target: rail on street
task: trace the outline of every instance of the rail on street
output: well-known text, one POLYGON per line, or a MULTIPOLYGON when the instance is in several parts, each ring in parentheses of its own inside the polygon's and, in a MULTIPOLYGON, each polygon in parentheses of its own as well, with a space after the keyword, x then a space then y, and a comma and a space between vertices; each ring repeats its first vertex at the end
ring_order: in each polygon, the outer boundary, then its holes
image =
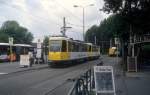
POLYGON ((142 93, 144 93, 143 95, 148 95, 145 93, 150 93, 148 88, 150 87, 149 84, 149 76, 148 78, 149 73, 137 73, 139 72, 134 73, 124 72, 122 68, 121 58, 118 58, 118 62, 116 57, 109 57, 106 55, 102 55, 101 59, 85 62, 87 63, 81 63, 79 64, 66 67, 60 67, 52 68, 48 67, 48 64, 34 64, 33 67, 21 68, 19 67, 19 63, 14 63, 10 64, 8 63, 4 64, 0 64, 0 93, 3 95, 95 95, 99 95, 99 91, 101 95, 105 94, 101 92, 108 92, 108 95, 142 95, 142 93), (113 72, 112 74, 110 69, 110 73, 106 73, 107 70, 101 68, 106 68, 104 67, 109 67, 113 68, 113 72), (97 73, 94 74, 94 67, 100 67, 100 69, 98 69, 97 73), (101 60, 103 61, 103 65, 99 65, 100 61, 101 60), (100 85, 96 87, 97 83, 98 84, 100 85), (109 86, 104 84, 110 84, 109 86))

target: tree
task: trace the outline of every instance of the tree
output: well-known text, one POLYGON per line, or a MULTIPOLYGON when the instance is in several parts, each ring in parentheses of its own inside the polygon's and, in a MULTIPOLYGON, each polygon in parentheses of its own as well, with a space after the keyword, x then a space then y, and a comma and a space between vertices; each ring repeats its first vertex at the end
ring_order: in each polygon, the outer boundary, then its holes
POLYGON ((3 43, 7 43, 8 41, 8 35, 0 31, 0 42, 3 43))
MULTIPOLYGON (((150 26, 149 28, 150 24, 149 22, 150 20, 150 0, 104 0, 105 2, 103 9, 104 12, 108 12, 108 13, 112 12, 112 13, 120 15, 123 19, 123 22, 125 22, 127 26, 125 30, 126 30, 121 33, 121 38, 125 38, 126 39, 121 39, 122 50, 123 60, 124 58, 124 63, 126 64, 127 58, 128 48, 127 48, 129 44, 128 41, 129 43, 128 39, 129 41, 129 36, 130 34, 132 38, 135 35, 142 35, 146 33, 150 32, 150 26)), ((125 65, 125 66, 126 67, 127 65, 125 65)), ((120 23, 122 23, 121 21, 120 23)))
POLYGON ((102 46, 100 47, 104 47, 102 48, 106 50, 101 50, 106 52, 108 49, 110 45, 110 43, 109 43, 111 39, 114 39, 114 37, 119 36, 121 40, 122 42, 123 40, 123 42, 128 40, 128 36, 130 35, 126 34, 129 32, 127 32, 129 29, 128 24, 125 20, 124 22, 124 18, 121 16, 117 14, 114 14, 110 16, 106 19, 105 19, 102 21, 101 22, 99 26, 94 25, 89 29, 88 30, 86 33, 86 41, 93 43, 94 43, 94 36, 96 36, 97 40, 97 45, 102 46))
POLYGON ((3 23, 0 29, 1 32, 0 33, 4 35, 1 35, 1 42, 7 42, 8 42, 8 38, 11 37, 15 38, 14 39, 14 43, 29 44, 32 42, 33 38, 33 36, 31 32, 28 32, 28 29, 25 28, 19 25, 18 22, 14 21, 7 21, 3 23), (3 38, 5 39, 2 39, 3 38), (7 41, 6 40, 7 38, 7 41))
POLYGON ((118 14, 124 17, 124 20, 128 22, 132 27, 132 32, 136 34, 142 34, 147 32, 150 31, 150 26, 149 28, 150 24, 149 22, 150 20, 150 0, 104 0, 104 6, 102 10, 105 12, 109 13, 111 12, 117 14, 118 14))
POLYGON ((87 31, 85 37, 86 41, 93 43, 94 43, 94 35, 95 37, 98 29, 98 26, 94 25, 89 29, 87 31))
POLYGON ((128 28, 128 23, 126 23, 122 17, 123 16, 121 16, 117 14, 113 15, 112 15, 106 19, 105 19, 101 22, 99 26, 93 25, 95 26, 93 26, 89 29, 88 30, 86 33, 86 37, 84 38, 88 39, 86 40, 93 43, 94 41, 94 36, 96 36, 98 41, 108 41, 113 38, 117 35, 118 35, 125 40, 127 40, 126 37, 127 39, 127 35, 125 34, 129 27, 128 28))
POLYGON ((49 37, 47 36, 45 36, 43 41, 44 47, 44 51, 46 55, 48 55, 48 51, 49 41, 49 37))

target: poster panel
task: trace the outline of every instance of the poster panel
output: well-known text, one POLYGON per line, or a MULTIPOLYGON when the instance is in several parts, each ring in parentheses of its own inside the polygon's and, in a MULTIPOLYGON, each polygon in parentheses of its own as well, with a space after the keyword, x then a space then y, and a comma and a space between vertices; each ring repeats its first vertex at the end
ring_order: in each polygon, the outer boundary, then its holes
POLYGON ((20 55, 20 66, 29 66, 30 64, 29 59, 29 55, 20 55))
POLYGON ((96 95, 116 95, 115 92, 115 86, 114 81, 113 70, 112 66, 94 66, 94 71, 95 83, 96 95))
POLYGON ((41 58, 42 50, 43 49, 37 49, 36 58, 41 58))

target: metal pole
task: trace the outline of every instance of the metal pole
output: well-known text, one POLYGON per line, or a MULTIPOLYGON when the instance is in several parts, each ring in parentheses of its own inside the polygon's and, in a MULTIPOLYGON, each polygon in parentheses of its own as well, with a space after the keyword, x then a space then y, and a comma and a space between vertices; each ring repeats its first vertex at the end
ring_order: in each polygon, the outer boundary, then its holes
POLYGON ((12 63, 12 45, 10 45, 10 63, 12 63))
POLYGON ((118 53, 119 51, 118 50, 119 46, 118 45, 120 44, 117 44, 117 65, 119 61, 118 57, 118 53))
POLYGON ((84 11, 84 6, 83 8, 83 41, 85 41, 84 35, 85 25, 85 21, 84 18, 85 20, 84 14, 85 16, 84 11))
POLYGON ((103 45, 103 41, 101 41, 102 43, 102 55, 104 51, 103 45))
POLYGON ((63 26, 64 24, 63 29, 63 36, 65 36, 66 29, 66 25, 65 16, 63 19, 63 26))
POLYGON ((112 46, 112 39, 110 39, 110 49, 112 46))
POLYGON ((95 39, 95 46, 97 42, 96 41, 96 36, 94 37, 95 39))

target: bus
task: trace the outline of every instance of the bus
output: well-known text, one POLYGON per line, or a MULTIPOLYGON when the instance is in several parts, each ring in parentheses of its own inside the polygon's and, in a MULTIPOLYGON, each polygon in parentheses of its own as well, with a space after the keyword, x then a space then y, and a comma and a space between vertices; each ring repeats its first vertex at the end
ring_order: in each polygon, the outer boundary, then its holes
POLYGON ((15 61, 19 61, 20 59, 20 55, 23 54, 28 54, 29 51, 33 51, 34 49, 35 48, 31 45, 25 44, 15 44, 11 46, 12 48, 12 52, 10 55, 10 47, 9 43, 0 43, 0 62, 15 61))

